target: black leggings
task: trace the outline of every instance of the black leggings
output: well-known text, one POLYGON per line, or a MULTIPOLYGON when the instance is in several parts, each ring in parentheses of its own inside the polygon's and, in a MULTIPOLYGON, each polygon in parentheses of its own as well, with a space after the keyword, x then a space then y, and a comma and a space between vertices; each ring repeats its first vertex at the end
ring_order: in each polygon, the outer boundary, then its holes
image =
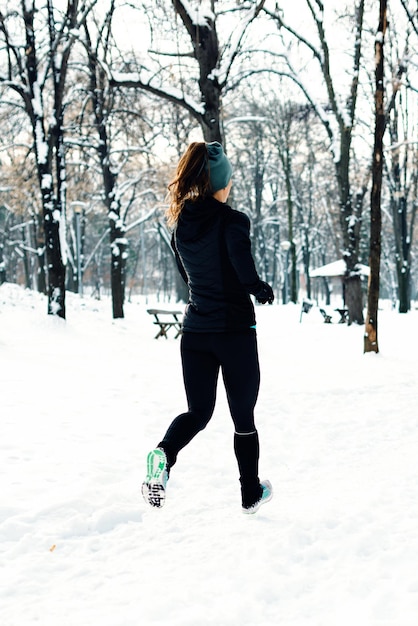
POLYGON ((181 352, 184 382, 189 410, 174 419, 160 444, 166 452, 170 466, 175 463, 178 452, 201 430, 205 428, 212 416, 215 407, 217 382, 220 368, 221 369, 231 415, 237 433, 249 433, 255 431, 254 410, 259 390, 260 376, 256 331, 249 328, 249 331, 222 333, 183 333, 181 340, 181 352))

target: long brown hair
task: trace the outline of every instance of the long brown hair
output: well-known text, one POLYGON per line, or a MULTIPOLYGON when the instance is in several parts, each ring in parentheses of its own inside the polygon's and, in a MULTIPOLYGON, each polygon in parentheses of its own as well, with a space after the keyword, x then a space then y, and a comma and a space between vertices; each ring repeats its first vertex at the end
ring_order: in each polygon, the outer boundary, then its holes
POLYGON ((205 142, 193 142, 188 147, 179 161, 175 176, 168 186, 170 203, 166 215, 168 225, 172 227, 176 225, 186 200, 195 200, 199 198, 207 196, 210 192, 210 181, 208 171, 208 154, 205 142))

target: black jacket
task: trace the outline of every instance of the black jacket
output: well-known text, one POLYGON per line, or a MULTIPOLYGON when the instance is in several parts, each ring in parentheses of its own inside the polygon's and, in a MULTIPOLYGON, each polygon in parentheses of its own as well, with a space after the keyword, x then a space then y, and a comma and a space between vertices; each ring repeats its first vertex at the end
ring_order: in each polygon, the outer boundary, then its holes
POLYGON ((186 202, 173 235, 172 243, 181 275, 189 287, 189 299, 183 322, 183 332, 221 332, 248 329, 255 324, 254 308, 249 295, 257 293, 262 285, 254 264, 249 236, 250 222, 246 215, 210 197, 196 202, 186 202))

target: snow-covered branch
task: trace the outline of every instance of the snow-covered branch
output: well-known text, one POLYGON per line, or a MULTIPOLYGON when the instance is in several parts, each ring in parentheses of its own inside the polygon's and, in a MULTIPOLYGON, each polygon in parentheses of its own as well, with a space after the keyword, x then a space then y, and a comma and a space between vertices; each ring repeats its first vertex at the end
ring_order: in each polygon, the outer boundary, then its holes
POLYGON ((200 121, 204 111, 204 105, 184 95, 180 89, 167 86, 163 88, 154 86, 147 81, 143 81, 138 73, 131 73, 111 72, 110 86, 115 87, 139 88, 161 98, 169 101, 186 109, 196 119, 200 121))
POLYGON ((228 41, 223 54, 220 67, 217 73, 219 82, 222 87, 226 85, 233 65, 242 47, 242 43, 249 27, 259 15, 263 9, 265 4, 265 0, 256 3, 252 10, 248 12, 231 34, 228 41), (229 54, 226 59, 225 50, 229 50, 229 54))

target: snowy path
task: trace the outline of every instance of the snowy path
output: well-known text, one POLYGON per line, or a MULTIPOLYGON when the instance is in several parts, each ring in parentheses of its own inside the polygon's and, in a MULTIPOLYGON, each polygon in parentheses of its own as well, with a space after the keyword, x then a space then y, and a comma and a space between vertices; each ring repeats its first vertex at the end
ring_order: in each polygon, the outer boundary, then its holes
POLYGON ((380 355, 362 355, 362 328, 323 324, 314 310, 299 323, 299 307, 257 307, 262 386, 256 414, 262 449, 260 478, 270 478, 276 491, 273 501, 251 518, 241 515, 236 465, 232 450, 232 426, 221 384, 216 412, 208 428, 180 456, 171 476, 166 506, 160 511, 147 510, 139 494, 148 449, 158 441, 173 416, 185 409, 177 340, 156 341, 145 305, 128 304, 125 320, 111 321, 109 304, 69 298, 67 323, 48 318, 43 298, 4 284, 0 289, 0 373, 1 377, 0 476, 0 625, 5 626, 263 626, 416 626, 418 617, 418 510, 417 311, 405 316, 383 310, 379 319, 380 355))

